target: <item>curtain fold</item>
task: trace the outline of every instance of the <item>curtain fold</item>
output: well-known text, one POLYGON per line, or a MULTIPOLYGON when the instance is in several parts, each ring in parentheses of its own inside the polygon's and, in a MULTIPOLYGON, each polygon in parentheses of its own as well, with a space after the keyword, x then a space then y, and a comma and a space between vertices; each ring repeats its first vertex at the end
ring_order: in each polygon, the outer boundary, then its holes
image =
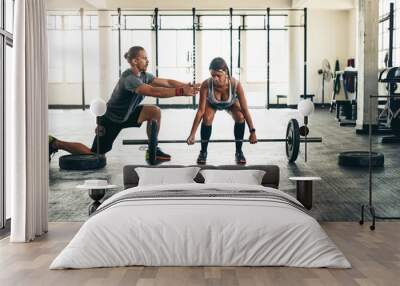
POLYGON ((8 153, 9 179, 10 181, 8 185, 11 189, 11 242, 26 242, 30 241, 46 232, 48 228, 48 218, 47 214, 48 202, 48 170, 47 103, 48 64, 46 11, 45 0, 16 0, 15 5, 14 28, 15 26, 13 51, 14 71, 12 77, 13 92, 10 101, 10 107, 8 120, 9 131, 6 136, 10 136, 6 149, 8 153))

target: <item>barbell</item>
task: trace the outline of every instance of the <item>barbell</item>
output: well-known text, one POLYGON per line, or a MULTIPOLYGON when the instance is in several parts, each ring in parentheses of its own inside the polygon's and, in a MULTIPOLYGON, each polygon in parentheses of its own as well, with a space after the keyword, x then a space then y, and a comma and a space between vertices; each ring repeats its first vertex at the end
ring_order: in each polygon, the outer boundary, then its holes
MULTIPOLYGON (((300 143, 322 143, 322 137, 310 137, 301 138, 300 135, 307 135, 300 131, 300 128, 297 119, 291 119, 288 123, 286 131, 286 138, 267 138, 257 139, 257 143, 265 143, 284 142, 285 146, 286 154, 289 162, 295 162, 297 158, 299 153, 300 143)), ((123 140, 123 145, 144 145, 148 144, 148 160, 150 165, 154 165, 157 164, 156 156, 157 146, 159 144, 178 144, 187 143, 187 140, 158 140, 157 135, 157 124, 154 120, 150 124, 150 139, 127 140, 123 140)), ((249 142, 248 139, 239 140, 231 139, 212 139, 210 140, 195 140, 195 143, 209 142, 210 143, 219 143, 242 142, 249 142)), ((304 128, 305 130, 308 128, 304 128)))

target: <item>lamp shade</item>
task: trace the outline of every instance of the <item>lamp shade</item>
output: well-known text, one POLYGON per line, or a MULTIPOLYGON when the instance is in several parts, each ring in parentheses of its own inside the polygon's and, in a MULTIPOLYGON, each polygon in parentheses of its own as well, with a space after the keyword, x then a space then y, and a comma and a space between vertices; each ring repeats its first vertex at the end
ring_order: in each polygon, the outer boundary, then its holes
POLYGON ((305 117, 308 116, 314 112, 314 106, 313 102, 309 99, 302 99, 298 104, 298 110, 301 115, 305 117))
POLYGON ((103 99, 99 98, 97 98, 93 100, 90 105, 90 110, 93 115, 97 117, 104 115, 106 112, 107 107, 106 103, 103 99))

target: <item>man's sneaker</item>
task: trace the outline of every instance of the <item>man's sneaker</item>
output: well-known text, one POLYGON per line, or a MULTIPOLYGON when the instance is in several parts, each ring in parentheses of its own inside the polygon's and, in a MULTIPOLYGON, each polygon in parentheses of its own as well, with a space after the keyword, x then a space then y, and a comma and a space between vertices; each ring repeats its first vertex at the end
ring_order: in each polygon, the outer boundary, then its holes
POLYGON ((165 153, 158 147, 157 146, 156 156, 156 160, 159 161, 169 161, 171 160, 171 156, 169 154, 165 153))
MULTIPOLYGON (((171 160, 171 156, 170 155, 165 153, 158 147, 157 146, 156 153, 156 161, 167 161, 171 160)), ((149 159, 149 150, 147 150, 146 153, 145 158, 147 162, 149 159)))
POLYGON ((50 162, 52 155, 58 151, 58 150, 55 146, 55 141, 58 140, 54 137, 50 135, 48 135, 49 154, 49 162, 50 162))
POLYGON ((244 165, 246 164, 246 159, 242 151, 238 151, 240 152, 236 152, 235 155, 235 159, 237 164, 244 165))
POLYGON ((197 164, 201 165, 205 165, 206 164, 207 156, 207 152, 205 151, 200 151, 200 152, 197 159, 197 164))

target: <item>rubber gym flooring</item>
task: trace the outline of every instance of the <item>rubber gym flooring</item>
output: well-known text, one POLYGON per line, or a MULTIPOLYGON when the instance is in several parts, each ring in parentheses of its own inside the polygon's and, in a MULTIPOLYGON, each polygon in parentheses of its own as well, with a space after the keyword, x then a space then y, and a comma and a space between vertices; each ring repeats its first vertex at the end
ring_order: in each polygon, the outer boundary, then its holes
MULTIPOLYGON (((295 183, 288 180, 289 176, 320 176, 322 180, 315 183, 313 208, 309 213, 319 221, 359 221, 361 203, 368 203, 368 169, 351 169, 337 166, 337 154, 342 151, 361 150, 368 150, 368 136, 356 135, 354 127, 339 127, 332 114, 325 109, 318 109, 310 118, 310 136, 321 136, 324 142, 308 144, 308 163, 304 162, 304 144, 301 145, 301 152, 295 164, 288 164, 283 143, 259 143, 255 145, 244 145, 244 151, 248 164, 277 164, 281 169, 280 189, 295 196, 295 183)), ((50 166, 49 221, 83 221, 87 219, 87 207, 91 201, 86 192, 74 188, 87 179, 102 178, 121 187, 115 191, 122 191, 122 167, 127 164, 145 164, 145 153, 140 146, 122 146, 122 139, 138 139, 145 138, 145 126, 123 130, 115 142, 112 151, 107 154, 108 165, 100 171, 61 171, 58 166, 58 157, 66 153, 60 151, 53 156, 50 166)), ((385 154, 385 167, 373 170, 373 196, 377 214, 383 216, 395 216, 400 214, 400 168, 399 145, 383 145, 379 143, 379 137, 373 137, 373 150, 385 154)), ((62 140, 81 142, 90 146, 94 136, 95 120, 89 111, 75 110, 49 110, 49 133, 62 140)), ((272 110, 252 109, 251 112, 256 129, 258 138, 284 138, 288 120, 292 118, 302 121, 296 110, 288 109, 276 109, 272 110)), ((187 139, 196 110, 182 109, 163 109, 162 114, 162 124, 159 139, 187 139)), ((200 145, 190 146, 183 144, 166 144, 159 147, 172 156, 172 161, 164 164, 180 164, 187 165, 194 164, 200 149, 200 145)), ((219 144, 209 145, 208 164, 220 165, 225 164, 234 164, 235 143, 219 144)), ((227 113, 218 111, 214 120, 212 139, 233 138, 233 121, 227 113)), ((112 195, 111 190, 107 195, 112 195)))

